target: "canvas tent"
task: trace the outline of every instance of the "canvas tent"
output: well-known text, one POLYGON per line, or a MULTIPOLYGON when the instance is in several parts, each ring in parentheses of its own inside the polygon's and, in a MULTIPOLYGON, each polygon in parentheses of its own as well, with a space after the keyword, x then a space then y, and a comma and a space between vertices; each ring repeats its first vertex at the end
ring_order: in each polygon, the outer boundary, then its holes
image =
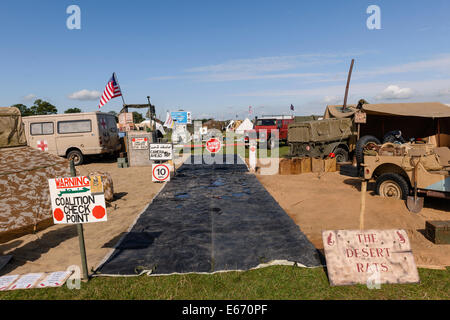
MULTIPOLYGON (((363 104, 361 110, 367 114, 367 122, 361 125, 361 135, 371 134, 381 139, 388 131, 401 130, 404 138, 428 138, 435 139, 437 146, 450 146, 450 107, 444 104, 436 102, 421 102, 419 103, 402 103, 380 104, 363 104)), ((329 105, 325 111, 324 118, 336 118, 353 117, 357 109, 357 105, 348 105, 344 110, 342 105, 329 105)))
POLYGON ((235 133, 238 134, 244 134, 245 131, 253 129, 253 123, 247 118, 236 128, 235 133))
POLYGON ((66 159, 26 146, 26 139, 19 111, 17 108, 0 108, 0 206, 0 243, 7 241, 50 225, 53 223, 49 194, 48 179, 70 175, 69 163, 66 159))

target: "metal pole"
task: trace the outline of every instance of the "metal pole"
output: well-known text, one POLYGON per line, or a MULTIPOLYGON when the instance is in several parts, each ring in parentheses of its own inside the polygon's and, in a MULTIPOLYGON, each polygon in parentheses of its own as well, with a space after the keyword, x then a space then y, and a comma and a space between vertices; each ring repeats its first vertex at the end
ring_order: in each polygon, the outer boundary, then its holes
POLYGON ((150 129, 153 133, 154 129, 152 120, 153 116, 153 115, 151 111, 151 107, 150 96, 147 96, 149 107, 149 111, 150 125, 150 129))
POLYGON ((354 63, 354 59, 352 59, 350 68, 347 81, 345 93, 344 100, 343 109, 345 109, 347 105, 347 100, 349 88, 349 85, 351 77, 353 67, 354 63))
MULTIPOLYGON (((80 253, 83 272, 83 280, 88 281, 89 279, 87 263, 85 244, 84 237, 84 233, 83 226, 80 222, 80 224, 77 224, 77 229, 79 240, 80 253)), ((76 176, 76 172, 73 160, 70 160, 70 166, 71 176, 74 177, 76 176)))
MULTIPOLYGON (((126 105, 124 99, 123 93, 120 87, 120 85, 118 81, 118 79, 115 72, 113 73, 114 75, 114 77, 117 82, 117 84, 119 87, 121 94, 121 96, 123 103, 124 108, 126 105)), ((128 112, 128 109, 125 111, 128 112)))

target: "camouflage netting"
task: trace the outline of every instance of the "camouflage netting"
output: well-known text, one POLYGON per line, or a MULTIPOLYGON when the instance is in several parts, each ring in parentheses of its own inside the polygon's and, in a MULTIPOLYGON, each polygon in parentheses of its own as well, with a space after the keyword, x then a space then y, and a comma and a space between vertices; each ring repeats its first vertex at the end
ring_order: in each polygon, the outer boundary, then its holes
POLYGON ((23 146, 27 144, 24 128, 21 118, 21 115, 19 109, 11 107, 0 107, 0 148, 7 147, 12 147, 23 146))
POLYGON ((44 227, 52 225, 51 205, 49 198, 49 194, 48 179, 59 177, 70 176, 70 170, 69 161, 60 157, 26 146, 22 147, 6 148, 0 148, 0 243, 5 242, 44 227))

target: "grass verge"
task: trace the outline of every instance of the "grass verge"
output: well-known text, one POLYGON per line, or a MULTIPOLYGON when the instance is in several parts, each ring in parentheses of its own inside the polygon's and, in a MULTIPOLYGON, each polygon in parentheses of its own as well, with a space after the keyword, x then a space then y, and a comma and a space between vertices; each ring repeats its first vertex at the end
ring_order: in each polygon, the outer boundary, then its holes
POLYGON ((442 270, 419 269, 421 284, 411 284, 381 285, 381 289, 369 289, 364 285, 330 287, 325 270, 321 268, 315 268, 311 269, 287 266, 274 266, 242 272, 228 272, 209 275, 205 274, 194 274, 165 276, 115 277, 95 277, 87 283, 82 283, 80 290, 70 290, 65 286, 58 288, 19 290, 0 293, 0 299, 21 299, 25 300, 36 299, 137 299, 141 300, 176 299, 269 299, 298 300, 321 299, 444 299, 450 299, 450 269, 442 270))

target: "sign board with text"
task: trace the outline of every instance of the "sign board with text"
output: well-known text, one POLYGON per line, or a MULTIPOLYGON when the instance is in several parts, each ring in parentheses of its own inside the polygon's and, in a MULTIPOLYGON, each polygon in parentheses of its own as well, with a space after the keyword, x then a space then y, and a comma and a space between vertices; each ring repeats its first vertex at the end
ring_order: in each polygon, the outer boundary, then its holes
POLYGON ((53 220, 55 224, 71 224, 107 221, 106 208, 104 193, 99 190, 98 178, 92 179, 86 176, 72 177, 49 179, 49 187, 51 200, 53 220))
POLYGON ((138 137, 134 137, 131 139, 132 145, 132 149, 143 150, 145 150, 149 148, 149 143, 147 138, 145 137, 140 138, 138 137))
POLYGON ((175 122, 178 126, 178 124, 191 124, 192 122, 191 116, 191 112, 185 111, 177 111, 175 112, 171 112, 171 116, 174 121, 177 121, 175 122))
POLYGON ((153 144, 150 144, 150 160, 160 160, 164 161, 168 160, 172 160, 173 156, 173 148, 172 144, 155 143, 151 143, 153 144))
POLYGON ((420 281, 417 269, 411 249, 411 247, 406 230, 327 230, 322 232, 322 236, 329 279, 331 286, 375 283, 381 284, 386 283, 417 283, 420 281))

